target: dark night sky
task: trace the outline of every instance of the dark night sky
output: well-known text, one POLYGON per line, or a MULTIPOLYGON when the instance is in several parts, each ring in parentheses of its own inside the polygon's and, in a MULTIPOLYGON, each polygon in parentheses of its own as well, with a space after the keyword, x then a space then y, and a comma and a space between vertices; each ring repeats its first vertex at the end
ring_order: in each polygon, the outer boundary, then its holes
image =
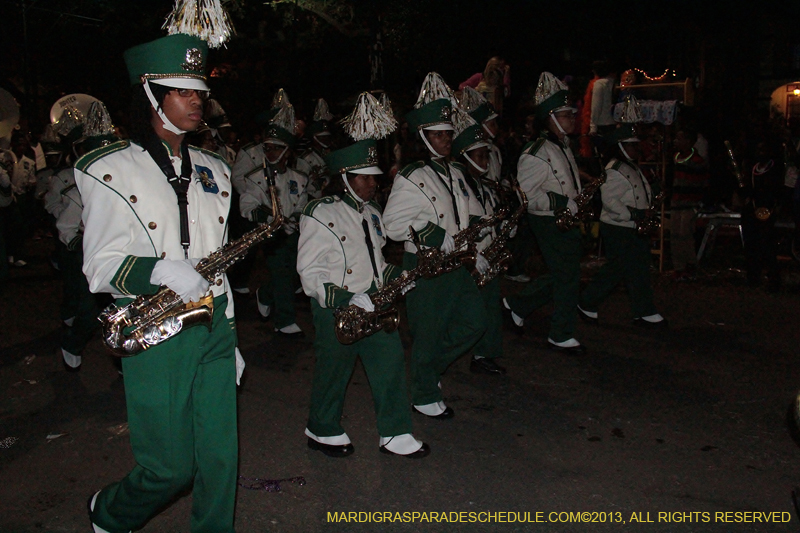
MULTIPOLYGON (((335 103, 369 88, 368 47, 373 43, 376 27, 384 31, 385 88, 396 103, 412 100, 426 71, 438 70, 453 87, 482 68, 491 54, 503 55, 512 66, 513 106, 523 100, 543 69, 587 80, 592 60, 605 56, 625 67, 638 67, 658 76, 666 68, 675 68, 681 77, 698 75, 705 63, 708 86, 702 101, 708 109, 721 106, 741 109, 754 100, 758 73, 758 53, 764 25, 757 15, 771 8, 783 18, 794 16, 799 8, 772 7, 752 1, 700 2, 652 0, 644 2, 576 1, 381 0, 351 0, 354 16, 344 34, 310 13, 286 3, 274 8, 256 0, 247 0, 232 17, 238 33, 225 50, 212 52, 211 66, 224 62, 234 66, 236 78, 214 79, 212 88, 232 117, 248 117, 268 105, 274 88, 284 86, 301 114, 309 111, 311 99, 322 95, 335 103)), ((104 100, 114 116, 123 113, 127 105, 127 80, 121 55, 125 48, 164 35, 159 26, 171 8, 170 0, 37 0, 28 11, 29 50, 40 90, 39 112, 46 111, 61 93, 86 92, 104 100), (103 23, 56 13, 60 12, 101 19, 103 23)), ((0 0, 0 18, 3 22, 0 84, 8 88, 10 80, 21 84, 23 47, 20 1, 0 0)))

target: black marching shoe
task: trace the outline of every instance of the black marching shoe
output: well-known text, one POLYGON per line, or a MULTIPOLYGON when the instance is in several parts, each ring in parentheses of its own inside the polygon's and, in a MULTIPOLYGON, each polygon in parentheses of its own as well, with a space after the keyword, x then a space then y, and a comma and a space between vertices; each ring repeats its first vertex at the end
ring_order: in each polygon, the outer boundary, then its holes
POLYGON ((351 443, 343 445, 333 445, 320 443, 308 436, 308 446, 310 449, 320 451, 330 457, 339 458, 348 456, 354 454, 354 447, 351 443))
POLYGON ((470 369, 471 373, 484 374, 501 375, 506 373, 506 369, 496 363, 493 359, 485 358, 472 358, 470 365, 470 369))

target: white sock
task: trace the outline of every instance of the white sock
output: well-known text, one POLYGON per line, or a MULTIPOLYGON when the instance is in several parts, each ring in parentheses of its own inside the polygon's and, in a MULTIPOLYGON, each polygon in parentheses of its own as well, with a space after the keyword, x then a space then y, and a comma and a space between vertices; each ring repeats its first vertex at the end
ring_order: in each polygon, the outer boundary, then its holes
POLYGON ((333 445, 339 446, 344 445, 350 444, 351 442, 347 434, 343 433, 337 436, 319 437, 314 434, 308 429, 306 427, 305 431, 305 435, 322 444, 333 445))
POLYGON ((380 437, 379 446, 383 447, 392 452, 399 455, 408 455, 416 452, 422 447, 423 443, 420 441, 414 438, 412 434, 408 433, 391 437, 380 437))
POLYGON ((437 416, 441 414, 446 410, 446 406, 443 401, 440 401, 429 404, 421 405, 414 405, 415 409, 424 414, 428 416, 437 416))
POLYGON ((82 356, 75 355, 62 348, 61 350, 63 359, 68 366, 72 368, 77 368, 81 366, 82 360, 82 356))
POLYGON ((649 323, 659 323, 663 321, 664 320, 663 316, 657 313, 655 314, 641 317, 641 321, 642 320, 649 323))
POLYGON ((598 313, 585 310, 579 306, 578 305, 578 309, 585 315, 590 318, 597 319, 598 317, 598 313))
POLYGON ((286 334, 291 334, 298 333, 302 331, 300 327, 295 323, 292 324, 279 329, 276 328, 276 331, 279 331, 286 334))
POLYGON ((580 343, 576 339, 572 338, 562 342, 556 342, 549 338, 548 337, 548 342, 556 346, 563 348, 570 348, 580 346, 580 343))

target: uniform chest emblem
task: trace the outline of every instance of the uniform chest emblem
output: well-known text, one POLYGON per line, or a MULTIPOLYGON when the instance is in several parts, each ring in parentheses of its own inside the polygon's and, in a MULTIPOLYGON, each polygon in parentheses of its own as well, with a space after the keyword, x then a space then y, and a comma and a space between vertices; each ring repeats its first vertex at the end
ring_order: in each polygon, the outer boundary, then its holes
POLYGON ((289 190, 290 194, 295 195, 299 194, 298 193, 298 183, 294 180, 290 180, 289 183, 289 190))
POLYGON ((377 236, 382 237, 383 237, 383 235, 381 229, 379 217, 375 214, 371 214, 371 217, 374 229, 375 229, 377 236))
POLYGON ((219 188, 213 177, 213 172, 207 167, 195 165, 196 175, 197 173, 196 181, 201 184, 205 192, 216 194, 219 192, 219 188))

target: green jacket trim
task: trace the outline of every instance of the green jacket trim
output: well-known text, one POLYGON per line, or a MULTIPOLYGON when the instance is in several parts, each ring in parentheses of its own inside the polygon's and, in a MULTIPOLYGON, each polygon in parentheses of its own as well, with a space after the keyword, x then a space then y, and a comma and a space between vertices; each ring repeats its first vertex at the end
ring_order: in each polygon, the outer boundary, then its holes
POLYGON ((332 283, 324 283, 325 293, 325 307, 331 309, 347 306, 354 293, 348 291, 332 283))
POLYGON ((427 163, 424 161, 416 161, 418 162, 411 163, 407 165, 398 173, 404 177, 408 178, 413 171, 420 168, 424 167, 427 163))
POLYGON ((75 163, 74 167, 84 173, 93 163, 109 154, 125 149, 130 146, 130 142, 126 140, 122 140, 103 147, 100 147, 87 153, 83 156, 75 163))
POLYGON ((446 233, 446 230, 435 224, 428 222, 426 226, 421 230, 417 234, 420 244, 431 247, 438 248, 443 244, 446 233))
POLYGON ((319 199, 312 200, 305 205, 302 211, 302 214, 308 216, 313 216, 313 211, 321 204, 330 204, 334 203, 335 199, 331 196, 327 196, 319 199))
POLYGON ((546 141, 546 137, 542 136, 535 140, 528 143, 523 149, 522 153, 530 155, 535 155, 539 151, 546 141))
POLYGON ((200 147, 189 145, 189 148, 192 150, 198 151, 207 155, 214 157, 224 163, 226 168, 230 169, 230 166, 226 158, 225 158, 218 153, 200 147))
POLYGON ((74 237, 66 246, 69 251, 75 251, 80 249, 82 245, 82 241, 83 235, 78 234, 74 237))
POLYGON ((387 266, 384 270, 382 274, 382 280, 384 284, 386 284, 393 280, 397 278, 402 274, 403 270, 400 266, 395 265, 391 264, 387 264, 387 266))
POLYGON ((121 293, 131 295, 154 294, 159 290, 159 286, 150 283, 150 276, 155 265, 160 259, 156 257, 140 257, 128 255, 123 261, 120 267, 113 277, 110 283, 114 287, 121 293))
POLYGON ((550 201, 550 210, 555 211, 561 209, 566 208, 569 200, 568 196, 562 195, 551 191, 546 193, 550 201))

